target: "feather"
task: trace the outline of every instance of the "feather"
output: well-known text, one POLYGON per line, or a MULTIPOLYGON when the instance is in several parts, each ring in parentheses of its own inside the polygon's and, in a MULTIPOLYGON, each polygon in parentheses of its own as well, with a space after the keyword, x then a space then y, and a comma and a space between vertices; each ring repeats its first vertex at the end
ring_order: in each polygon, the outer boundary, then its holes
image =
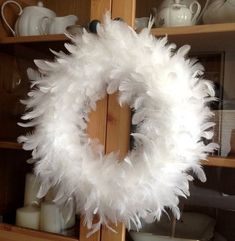
POLYGON ((192 168, 193 171, 201 182, 206 182, 206 177, 204 172, 201 167, 202 166, 196 165, 195 164, 192 168))
POLYGON ((177 54, 182 56, 185 57, 187 55, 191 48, 191 46, 187 45, 183 45, 185 46, 180 47, 177 52, 177 54))

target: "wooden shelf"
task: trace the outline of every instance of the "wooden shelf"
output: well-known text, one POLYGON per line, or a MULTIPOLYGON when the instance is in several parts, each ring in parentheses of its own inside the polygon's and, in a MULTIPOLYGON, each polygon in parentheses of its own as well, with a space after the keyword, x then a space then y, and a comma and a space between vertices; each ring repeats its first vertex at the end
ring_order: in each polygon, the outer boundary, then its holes
POLYGON ((0 44, 9 44, 26 43, 48 42, 65 41, 69 39, 63 34, 56 34, 54 35, 47 35, 29 36, 11 37, 1 37, 0 40, 0 44))
POLYGON ((4 141, 0 141, 0 148, 7 149, 22 149, 22 145, 16 142, 4 141))
POLYGON ((78 239, 76 238, 65 236, 58 235, 29 229, 19 227, 7 224, 0 224, 0 240, 6 240, 17 241, 21 240, 28 241, 40 241, 44 240, 51 241, 78 241, 78 239))
POLYGON ((174 27, 158 28, 154 28, 150 31, 156 36, 162 36, 166 35, 170 36, 177 35, 199 35, 205 33, 205 34, 216 33, 226 33, 228 32, 235 33, 235 23, 224 23, 222 24, 217 24, 197 25, 192 26, 174 27))
MULTIPOLYGON (((157 37, 162 37, 167 35, 170 42, 174 42, 180 46, 185 44, 189 44, 192 46, 192 50, 199 51, 223 51, 230 50, 235 51, 235 23, 225 23, 221 24, 200 25, 179 27, 155 28, 151 29, 151 33, 157 37)), ((61 34, 54 35, 45 35, 31 36, 9 37, 0 37, 0 44, 9 44, 26 43, 49 42, 65 41, 69 39, 65 35, 61 34)))
POLYGON ((223 167, 235 168, 235 156, 231 157, 224 157, 214 156, 210 156, 208 159, 208 161, 202 161, 202 164, 206 166, 210 166, 223 167))
POLYGON ((178 27, 156 28, 151 29, 151 33, 157 37, 162 37, 167 35, 170 42, 174 42, 180 46, 184 44, 190 44, 193 50, 200 51, 226 51, 230 50, 235 51, 235 23, 225 23, 221 24, 200 25, 190 26, 178 27))

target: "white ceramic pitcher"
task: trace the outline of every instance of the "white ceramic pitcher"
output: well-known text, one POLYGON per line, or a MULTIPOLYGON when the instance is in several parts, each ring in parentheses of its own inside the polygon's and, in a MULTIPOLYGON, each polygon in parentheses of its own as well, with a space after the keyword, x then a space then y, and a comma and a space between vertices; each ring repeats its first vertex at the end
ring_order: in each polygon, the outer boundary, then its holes
POLYGON ((26 7, 23 9, 19 3, 15 1, 11 0, 4 2, 1 7, 1 15, 3 20, 6 25, 10 30, 14 36, 22 36, 35 35, 39 35, 43 34, 44 31, 40 25, 41 22, 44 17, 52 18, 56 16, 55 12, 47 8, 43 7, 43 6, 42 2, 38 2, 38 6, 30 6, 26 7), (15 4, 19 9, 19 16, 15 24, 14 29, 11 27, 5 17, 4 13, 4 9, 7 4, 15 4))

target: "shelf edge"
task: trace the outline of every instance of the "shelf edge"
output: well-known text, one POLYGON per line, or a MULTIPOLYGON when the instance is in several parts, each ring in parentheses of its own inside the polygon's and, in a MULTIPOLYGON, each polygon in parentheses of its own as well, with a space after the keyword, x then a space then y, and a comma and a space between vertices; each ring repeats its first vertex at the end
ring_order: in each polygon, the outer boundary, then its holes
POLYGON ((219 24, 211 24, 197 25, 191 26, 175 27, 155 28, 152 29, 151 32, 153 35, 158 36, 163 36, 167 35, 170 36, 179 35, 204 34, 218 33, 227 32, 225 33, 231 32, 235 32, 235 23, 221 23, 219 24))
POLYGON ((20 150, 22 149, 22 145, 16 142, 4 141, 0 141, 0 148, 5 149, 16 149, 20 150))
POLYGON ((235 168, 235 157, 225 157, 213 156, 209 156, 207 161, 202 161, 201 164, 205 166, 209 166, 222 167, 235 168))
MULTIPOLYGON (((32 237, 33 240, 42 240, 42 239, 54 241, 54 240, 59 241, 79 241, 79 239, 75 237, 64 236, 57 234, 50 233, 44 232, 37 230, 28 229, 8 224, 2 223, 0 223, 0 238, 6 238, 10 240, 11 236, 17 237, 15 236, 18 235, 19 240, 27 238, 27 240, 31 240, 28 238, 32 237)), ((14 240, 16 240, 15 237, 14 240)))
POLYGON ((31 43, 44 42, 48 42, 63 41, 70 40, 63 34, 56 34, 54 35, 46 35, 28 36, 10 37, 4 37, 0 38, 0 44, 9 44, 26 43, 31 43))

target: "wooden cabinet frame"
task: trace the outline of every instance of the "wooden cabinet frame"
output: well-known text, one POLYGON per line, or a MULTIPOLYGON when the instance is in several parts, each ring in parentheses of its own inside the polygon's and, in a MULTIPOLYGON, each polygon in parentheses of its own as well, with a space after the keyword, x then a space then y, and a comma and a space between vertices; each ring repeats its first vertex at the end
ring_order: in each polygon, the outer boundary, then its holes
MULTIPOLYGON (((130 111, 128 106, 120 107, 117 101, 118 93, 112 95, 108 95, 102 100, 97 103, 97 110, 91 113, 88 129, 88 134, 93 138, 98 138, 105 148, 105 153, 119 150, 121 158, 125 155, 129 148, 130 118, 131 118, 130 111)), ((167 34, 172 41, 180 42, 181 40, 190 44, 197 49, 201 50, 205 50, 218 48, 220 51, 229 50, 235 50, 234 44, 235 38, 235 24, 218 24, 212 27, 207 25, 188 27, 157 29, 151 30, 152 34, 161 37, 167 34), (203 37, 204 41, 202 46, 199 40, 203 37), (220 44, 223 40, 223 45, 220 44)), ((120 17, 126 21, 129 25, 134 26, 135 15, 136 11, 136 2, 140 3, 141 0, 90 0, 90 19, 97 19, 102 20, 103 15, 106 11, 110 11, 112 18, 120 17)), ((5 224, 0 224, 0 240, 9 241, 51 241, 55 240, 62 241, 74 241, 79 238, 69 238, 37 231, 28 230, 5 224)), ((120 223, 116 226, 111 225, 117 232, 116 234, 103 226, 100 230, 88 238, 87 237, 88 229, 84 226, 81 220, 79 241, 125 241, 125 229, 124 225, 120 223)), ((24 43, 38 41, 36 42, 49 41, 63 41, 66 39, 63 35, 53 36, 31 36, 16 38, 18 37, 5 37, 0 27, 0 44, 12 44, 24 42, 24 43)), ((209 157, 209 162, 204 162, 205 165, 235 167, 235 163, 234 158, 209 157)), ((21 148, 15 143, 1 142, 5 147, 11 149, 21 148)), ((24 3, 34 4, 35 0, 20 0, 24 3)), ((50 0, 44 0, 49 3, 50 0)), ((57 9, 62 7, 58 5, 57 9)), ((0 0, 0 4, 4 1, 0 0)), ((86 2, 83 0, 83 4, 86 2)))
MULTIPOLYGON (((118 95, 114 94, 108 96, 103 100, 99 102, 97 107, 97 111, 91 114, 91 120, 88 128, 88 132, 91 137, 95 137, 99 139, 103 144, 105 148, 105 153, 119 150, 121 158, 125 155, 129 148, 130 119, 130 112, 129 107, 126 106, 121 108, 118 103, 117 99, 118 95), (94 121, 98 119, 100 121, 94 121), (99 124, 97 127, 97 122, 99 124)), ((102 15, 109 5, 111 10, 111 14, 112 18, 120 17, 126 21, 129 25, 133 26, 134 22, 135 14, 135 0, 112 0, 112 2, 108 0, 103 1, 101 10, 102 11, 96 12, 98 2, 101 4, 102 1, 97 1, 94 0, 92 5, 94 8, 94 12, 91 12, 92 19, 102 19, 102 15)), ((123 224, 119 224, 113 227, 117 232, 116 234, 103 226, 101 231, 87 239, 84 236, 87 232, 86 228, 80 226, 80 240, 83 241, 87 240, 92 241, 125 241, 125 228, 123 224)))

